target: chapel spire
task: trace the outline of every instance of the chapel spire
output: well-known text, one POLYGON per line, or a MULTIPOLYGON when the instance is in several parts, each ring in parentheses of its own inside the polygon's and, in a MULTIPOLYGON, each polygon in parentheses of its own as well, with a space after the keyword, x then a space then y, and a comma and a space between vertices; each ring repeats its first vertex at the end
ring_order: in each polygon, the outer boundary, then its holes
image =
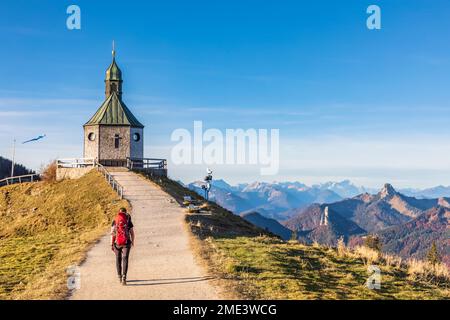
POLYGON ((115 41, 113 41, 112 46, 112 62, 106 71, 105 84, 105 93, 107 99, 114 91, 121 99, 122 93, 122 73, 116 62, 116 58, 115 41))

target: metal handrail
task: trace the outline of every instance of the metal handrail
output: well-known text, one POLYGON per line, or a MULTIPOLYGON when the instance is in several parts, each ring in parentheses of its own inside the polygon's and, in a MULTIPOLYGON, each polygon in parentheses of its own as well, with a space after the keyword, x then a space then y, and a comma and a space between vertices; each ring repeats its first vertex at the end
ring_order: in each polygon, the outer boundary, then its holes
POLYGON ((40 175, 38 174, 28 174, 30 175, 25 175, 10 177, 0 180, 0 186, 9 185, 20 183, 31 182, 37 181, 40 179, 40 175), (26 180, 29 179, 28 181, 26 180))
POLYGON ((98 171, 104 176, 108 183, 113 189, 113 190, 117 192, 121 199, 123 199, 124 189, 122 185, 114 178, 104 166, 97 162, 95 162, 98 171))
POLYGON ((167 169, 167 160, 165 159, 149 158, 129 158, 128 156, 127 161, 127 168, 131 170, 136 169, 167 169))
POLYGON ((71 158, 69 159, 59 159, 56 161, 57 165, 57 168, 80 168, 92 166, 93 168, 96 164, 96 159, 94 158, 71 158))

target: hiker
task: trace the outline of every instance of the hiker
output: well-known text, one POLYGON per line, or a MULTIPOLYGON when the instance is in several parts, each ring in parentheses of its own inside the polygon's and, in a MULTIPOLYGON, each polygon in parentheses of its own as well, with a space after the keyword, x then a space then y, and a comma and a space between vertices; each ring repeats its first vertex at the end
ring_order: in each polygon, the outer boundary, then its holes
POLYGON ((131 216, 127 212, 126 208, 121 208, 118 214, 112 223, 111 232, 111 250, 115 253, 116 257, 116 263, 117 273, 120 281, 122 285, 127 285, 126 279, 128 267, 128 262, 131 246, 133 246, 135 237, 134 233, 133 224, 131 220, 131 216))

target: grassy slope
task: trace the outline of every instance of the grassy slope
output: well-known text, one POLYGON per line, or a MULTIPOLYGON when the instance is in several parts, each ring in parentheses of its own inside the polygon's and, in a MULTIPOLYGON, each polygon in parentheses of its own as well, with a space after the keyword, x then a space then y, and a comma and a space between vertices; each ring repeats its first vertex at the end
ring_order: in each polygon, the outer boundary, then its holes
MULTIPOLYGON (((438 286, 425 281, 410 280, 405 269, 392 266, 381 265, 382 279, 382 290, 369 290, 365 285, 368 276, 367 267, 362 258, 352 255, 341 257, 336 249, 318 246, 308 246, 297 243, 283 242, 248 223, 230 212, 212 203, 209 203, 210 214, 191 214, 186 217, 192 231, 201 241, 197 241, 199 252, 207 263, 210 271, 222 279, 223 284, 231 294, 230 298, 261 299, 435 299, 450 298, 449 283, 438 286)), ((154 181, 181 203, 184 195, 189 195, 201 203, 203 199, 193 192, 168 179, 158 179, 154 181)))
POLYGON ((40 183, 16 185, 0 188, 0 299, 62 299, 67 295, 65 268, 82 261, 88 248, 102 235, 106 232, 110 221, 119 208, 128 206, 127 202, 119 199, 104 180, 102 176, 94 171, 79 180, 68 180, 56 183, 40 183))
POLYGON ((438 286, 424 281, 414 281, 409 279, 405 269, 380 264, 381 274, 381 290, 369 290, 365 284, 368 276, 366 263, 359 257, 339 256, 335 249, 318 246, 309 246, 296 243, 285 243, 272 238, 263 237, 253 238, 244 237, 235 239, 217 239, 212 243, 214 247, 212 251, 219 272, 230 277, 235 283, 242 296, 257 299, 435 299, 450 298, 450 292, 448 288, 438 286))

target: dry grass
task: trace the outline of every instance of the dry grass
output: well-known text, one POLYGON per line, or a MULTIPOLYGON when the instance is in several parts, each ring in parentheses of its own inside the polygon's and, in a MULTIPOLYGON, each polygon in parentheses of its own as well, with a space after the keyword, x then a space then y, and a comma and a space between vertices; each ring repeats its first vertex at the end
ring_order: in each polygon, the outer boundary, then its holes
POLYGON ((377 264, 379 262, 381 254, 377 251, 373 249, 369 248, 365 246, 356 246, 353 252, 359 256, 364 262, 367 265, 377 264))
POLYGON ((385 265, 393 267, 400 268, 404 265, 404 262, 402 258, 394 255, 387 254, 383 254, 382 256, 383 262, 384 260, 385 265))
POLYGON ((127 202, 119 199, 100 175, 95 171, 78 180, 69 180, 55 183, 45 182, 17 185, 0 188, 0 299, 64 299, 68 292, 66 284, 66 268, 80 263, 84 258, 87 251, 92 244, 107 231, 110 221, 120 207, 129 207, 127 202))
POLYGON ((407 262, 408 268, 408 274, 411 280, 417 281, 418 280, 427 281, 433 283, 441 283, 445 284, 450 282, 450 273, 447 266, 442 263, 433 264, 427 261, 423 261, 412 259, 407 262))
POLYGON ((342 237, 338 239, 337 248, 337 253, 340 258, 348 256, 349 252, 344 241, 343 237, 342 237))
POLYGON ((46 166, 42 168, 41 172, 41 180, 45 182, 51 183, 52 182, 56 182, 57 165, 56 161, 52 161, 46 166))
POLYGON ((339 257, 350 257, 362 259, 365 265, 379 265, 400 270, 406 270, 408 276, 411 281, 421 281, 448 287, 450 282, 450 273, 448 267, 442 263, 433 264, 427 261, 417 260, 418 259, 404 260, 398 256, 390 254, 383 254, 376 250, 363 246, 355 247, 353 250, 346 247, 345 243, 339 239, 336 250, 339 257))
POLYGON ((321 246, 315 239, 312 244, 313 247, 317 248, 321 247, 321 246))

